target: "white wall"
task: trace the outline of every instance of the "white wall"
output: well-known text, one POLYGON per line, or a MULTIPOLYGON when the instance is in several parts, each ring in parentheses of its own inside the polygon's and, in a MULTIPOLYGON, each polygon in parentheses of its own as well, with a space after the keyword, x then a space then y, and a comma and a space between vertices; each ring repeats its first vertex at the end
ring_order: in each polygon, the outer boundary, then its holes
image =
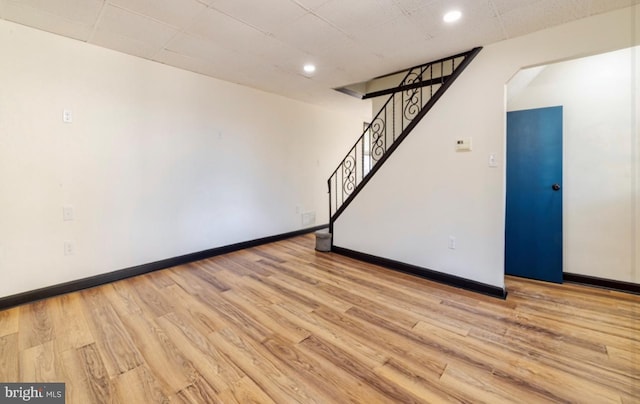
POLYGON ((370 114, 370 104, 355 101, 352 110, 330 110, 180 70, 0 20, 0 280, 0 297, 202 250, 301 229, 301 212, 316 211, 316 224, 328 223, 326 180, 362 128, 362 123, 370 114), (73 205, 77 219, 68 223, 62 221, 62 205, 73 205), (63 256, 63 241, 72 240, 76 249, 74 256, 63 256), (73 124, 62 123, 62 110, 73 110, 73 124))
MULTIPOLYGON (((513 95, 509 84, 508 110, 522 110, 557 105, 563 105, 564 136, 563 183, 564 271, 574 273, 638 283, 636 231, 637 213, 635 203, 639 199, 636 181, 639 166, 634 146, 637 136, 634 117, 637 113, 634 89, 640 76, 640 64, 634 62, 635 55, 640 55, 640 46, 585 58, 549 65, 543 68, 533 68, 539 72, 528 85, 513 95)), ((528 74, 527 70, 520 71, 514 79, 528 74)))
POLYGON ((504 244, 505 172, 504 167, 505 135, 505 84, 521 68, 629 47, 640 39, 640 5, 581 20, 521 37, 486 46, 483 50, 388 161, 334 224, 334 245, 435 270, 499 287, 504 287, 504 244), (473 138, 473 152, 455 152, 455 139, 469 136, 473 138), (491 152, 500 156, 497 168, 488 168, 488 157, 491 152), (457 250, 448 249, 448 239, 451 234, 457 238, 457 250))

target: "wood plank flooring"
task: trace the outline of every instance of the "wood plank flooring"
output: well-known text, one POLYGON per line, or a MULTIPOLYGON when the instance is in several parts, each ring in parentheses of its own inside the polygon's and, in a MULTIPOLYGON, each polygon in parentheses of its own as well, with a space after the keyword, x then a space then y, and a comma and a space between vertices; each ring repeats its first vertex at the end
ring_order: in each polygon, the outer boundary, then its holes
POLYGON ((0 312, 0 382, 66 382, 67 403, 351 403, 528 402, 640 403, 640 296, 569 284, 557 285, 507 277, 508 299, 502 300, 452 288, 329 253, 315 252, 313 235, 306 235, 25 305, 0 312))

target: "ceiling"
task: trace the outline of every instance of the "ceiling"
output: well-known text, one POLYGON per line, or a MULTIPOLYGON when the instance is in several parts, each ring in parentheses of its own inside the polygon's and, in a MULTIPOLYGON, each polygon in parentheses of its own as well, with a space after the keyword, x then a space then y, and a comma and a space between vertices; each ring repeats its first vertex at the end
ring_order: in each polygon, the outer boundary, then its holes
POLYGON ((570 21, 639 3, 640 0, 0 0, 0 18, 165 64, 316 104, 336 103, 347 96, 331 89, 367 80, 425 62, 570 21), (442 22, 442 15, 454 7, 463 12, 463 18, 452 25, 442 22), (318 69, 311 76, 301 69, 305 63, 314 63, 318 69))

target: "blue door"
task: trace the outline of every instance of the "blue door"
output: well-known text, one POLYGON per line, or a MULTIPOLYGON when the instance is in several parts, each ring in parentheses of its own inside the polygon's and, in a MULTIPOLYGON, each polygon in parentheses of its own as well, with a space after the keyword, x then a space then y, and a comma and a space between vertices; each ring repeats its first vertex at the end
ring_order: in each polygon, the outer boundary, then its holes
POLYGON ((562 231, 562 106, 518 111, 507 112, 506 219, 505 242, 505 274, 561 283, 563 278, 562 264, 563 260, 562 249, 563 242, 562 231))

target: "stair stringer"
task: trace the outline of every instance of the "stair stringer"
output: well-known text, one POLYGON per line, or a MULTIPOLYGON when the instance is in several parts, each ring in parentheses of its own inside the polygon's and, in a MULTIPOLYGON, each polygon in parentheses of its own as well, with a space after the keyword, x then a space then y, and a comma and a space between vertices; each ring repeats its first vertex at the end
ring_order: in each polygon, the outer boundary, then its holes
POLYGON ((484 82, 482 74, 489 62, 480 55, 475 60, 432 108, 427 119, 421 120, 385 164, 341 213, 333 223, 333 251, 391 262, 406 266, 398 269, 431 277, 433 273, 487 287, 491 290, 489 294, 504 295, 504 220, 503 169, 489 168, 487 163, 488 153, 495 153, 502 162, 504 142, 495 142, 495 135, 482 133, 483 121, 504 119, 504 110, 489 116, 476 108, 488 96, 504 98, 504 88, 494 89, 484 82), (473 150, 469 152, 455 152, 456 141, 463 137, 473 137, 473 150), (450 236, 456 237, 456 250, 448 249, 450 236), (483 213, 488 205, 500 206, 487 216, 483 213), (501 191, 494 194, 486 192, 485 187, 501 191))

